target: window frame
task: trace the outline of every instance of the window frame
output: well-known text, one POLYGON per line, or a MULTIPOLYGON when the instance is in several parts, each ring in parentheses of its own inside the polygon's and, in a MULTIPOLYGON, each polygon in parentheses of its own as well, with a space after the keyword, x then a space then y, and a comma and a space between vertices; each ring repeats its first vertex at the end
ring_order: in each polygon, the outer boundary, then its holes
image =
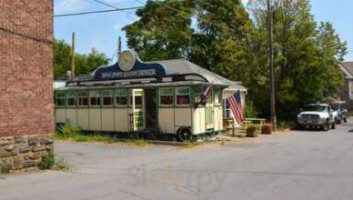
POLYGON ((119 107, 128 107, 129 103, 129 90, 127 89, 115 89, 114 92, 114 102, 113 100, 114 106, 119 107), (126 104, 118 104, 116 98, 118 97, 125 97, 126 99, 126 104), (121 93, 121 91, 125 91, 125 94, 121 93))
POLYGON ((101 91, 99 90, 93 90, 89 91, 89 106, 91 107, 95 107, 97 108, 102 106, 102 101, 101 96, 102 98, 101 91), (95 93, 99 95, 95 96, 95 98, 99 100, 99 105, 92 105, 91 99, 93 98, 92 93, 95 93))
POLYGON ((101 93, 101 106, 104 107, 113 107, 114 105, 114 91, 112 90, 102 90, 101 93), (104 104, 104 98, 106 97, 110 97, 111 99, 111 104, 107 105, 104 104), (105 96, 105 92, 109 92, 110 94, 110 96, 105 96))
POLYGON ((230 119, 234 118, 232 111, 229 105, 229 104, 226 99, 223 99, 223 106, 224 104, 222 111, 223 109, 223 118, 226 119, 230 119), (229 112, 229 116, 227 116, 227 112, 229 112))
POLYGON ((189 107, 191 104, 191 91, 190 87, 179 87, 175 88, 175 94, 174 96, 175 106, 180 107, 189 107), (178 101, 178 95, 185 95, 189 96, 189 100, 188 104, 179 104, 178 101), (188 89, 188 94, 184 94, 182 93, 180 94, 179 90, 183 90, 181 89, 188 89))
POLYGON ((56 92, 55 95, 55 105, 56 107, 60 107, 61 108, 66 107, 66 92, 62 91, 58 92, 56 92), (63 100, 64 104, 65 105, 59 105, 58 103, 58 99, 59 99, 63 100), (60 94, 64 95, 62 97, 58 97, 59 95, 60 94))
POLYGON ((214 106, 222 106, 224 102, 223 101, 222 94, 222 90, 214 90, 213 101, 214 99, 213 103, 214 101, 214 106))
POLYGON ((90 105, 90 91, 86 90, 81 90, 83 91, 78 91, 77 94, 77 99, 78 99, 77 103, 78 107, 89 107, 90 105), (86 97, 87 99, 87 105, 81 105, 80 102, 81 102, 80 99, 86 97), (83 93, 86 93, 86 96, 79 95, 83 93))
POLYGON ((165 87, 163 88, 159 88, 158 93, 158 101, 160 106, 163 107, 173 107, 175 102, 174 97, 174 91, 172 87, 165 87), (163 104, 161 101, 161 97, 163 96, 167 96, 171 97, 172 102, 170 103, 172 104, 163 104), (163 90, 170 90, 171 94, 167 95, 169 94, 161 94, 163 90))
POLYGON ((77 91, 67 91, 65 96, 66 106, 67 107, 77 107, 78 102, 76 101, 78 100, 77 97, 77 91), (69 97, 73 98, 71 97, 73 97, 74 101, 74 105, 69 105, 69 97))

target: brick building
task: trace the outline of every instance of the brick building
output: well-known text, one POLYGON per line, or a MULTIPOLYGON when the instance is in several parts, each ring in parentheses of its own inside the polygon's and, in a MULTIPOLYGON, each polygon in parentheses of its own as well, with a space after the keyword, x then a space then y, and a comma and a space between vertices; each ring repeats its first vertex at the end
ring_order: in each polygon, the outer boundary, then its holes
POLYGON ((48 155, 52 150, 52 142, 49 137, 54 131, 53 104, 53 90, 52 86, 53 78, 52 66, 53 24, 53 0, 33 0, 29 1, 23 0, 0 0, 0 108, 0 167, 8 169, 19 169, 27 167, 32 167, 39 163, 42 156, 48 155))
POLYGON ((352 112, 353 110, 353 61, 351 62, 342 62, 342 65, 341 63, 340 67, 343 72, 345 77, 345 81, 343 86, 341 89, 341 99, 347 102, 346 103, 345 107, 349 110, 347 111, 352 112))

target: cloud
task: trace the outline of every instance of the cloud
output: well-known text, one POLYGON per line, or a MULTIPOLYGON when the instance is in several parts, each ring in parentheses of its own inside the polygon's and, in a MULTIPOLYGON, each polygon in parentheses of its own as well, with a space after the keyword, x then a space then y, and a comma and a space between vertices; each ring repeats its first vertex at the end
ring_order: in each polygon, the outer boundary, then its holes
POLYGON ((58 4, 57 8, 57 12, 59 13, 63 13, 77 11, 83 10, 88 4, 87 5, 87 1, 83 0, 63 0, 58 4))
POLYGON ((250 1, 248 0, 242 0, 243 5, 244 4, 246 4, 250 1))

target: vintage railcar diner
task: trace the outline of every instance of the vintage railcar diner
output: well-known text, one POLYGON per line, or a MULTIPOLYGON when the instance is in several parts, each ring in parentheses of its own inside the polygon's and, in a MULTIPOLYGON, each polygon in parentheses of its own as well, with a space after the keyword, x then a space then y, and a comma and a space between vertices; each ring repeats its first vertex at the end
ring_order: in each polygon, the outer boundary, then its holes
POLYGON ((100 67, 87 77, 69 77, 64 87, 55 88, 55 110, 56 122, 58 126, 65 124, 71 127, 79 128, 84 131, 125 133, 140 132, 153 132, 157 131, 161 134, 171 135, 180 141, 184 141, 216 134, 223 130, 228 126, 237 125, 234 115, 227 100, 231 96, 238 92, 241 99, 241 106, 244 107, 246 88, 238 82, 231 81, 184 59, 143 62, 133 50, 127 50, 120 53, 118 62, 110 66, 100 67))

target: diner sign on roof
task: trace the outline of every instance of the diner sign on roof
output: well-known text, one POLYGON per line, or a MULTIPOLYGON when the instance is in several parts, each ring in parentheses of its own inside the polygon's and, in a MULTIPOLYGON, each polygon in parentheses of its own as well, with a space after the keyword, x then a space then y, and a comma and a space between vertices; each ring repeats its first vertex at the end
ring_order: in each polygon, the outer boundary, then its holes
POLYGON ((159 79, 166 75, 167 75, 167 71, 165 67, 161 64, 157 63, 145 63, 140 60, 138 56, 134 51, 130 50, 126 50, 121 53, 118 62, 113 65, 99 68, 94 72, 93 76, 95 80, 118 80, 123 79, 146 78, 154 78, 159 79))

